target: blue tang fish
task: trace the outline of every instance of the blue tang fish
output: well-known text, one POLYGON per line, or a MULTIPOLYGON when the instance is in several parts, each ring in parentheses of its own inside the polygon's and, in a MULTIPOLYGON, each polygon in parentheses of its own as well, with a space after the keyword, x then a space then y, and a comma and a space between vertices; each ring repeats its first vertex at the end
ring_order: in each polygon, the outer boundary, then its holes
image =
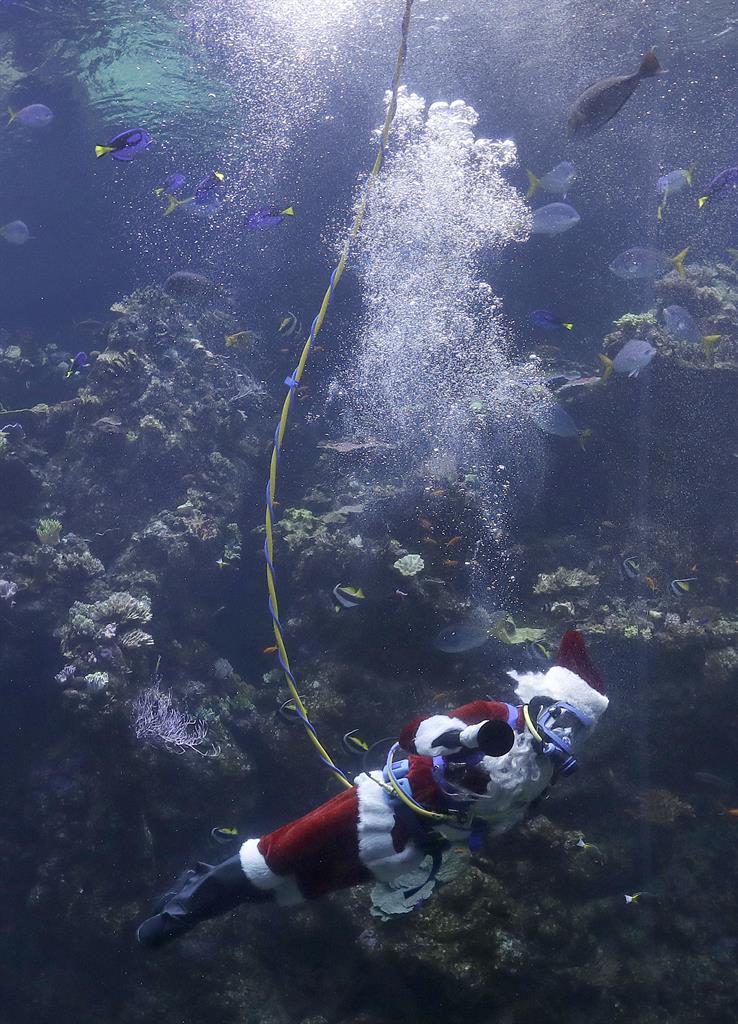
POLYGON ((89 365, 89 360, 87 354, 81 350, 71 359, 69 367, 66 374, 66 378, 69 378, 78 374, 81 370, 89 365))
POLYGON ((167 194, 168 204, 163 216, 169 216, 180 206, 194 203, 200 212, 207 214, 214 212, 219 204, 219 190, 224 186, 225 176, 221 171, 213 171, 198 183, 194 195, 184 199, 178 200, 171 192, 167 194))
POLYGON ((108 144, 101 146, 95 146, 95 154, 98 159, 110 154, 114 160, 122 162, 129 162, 148 148, 152 141, 151 135, 143 129, 130 129, 116 135, 108 144))
POLYGON ((288 217, 294 216, 294 210, 292 206, 282 209, 275 207, 261 208, 250 211, 244 215, 243 225, 251 230, 260 230, 275 226, 281 223, 288 217))
POLYGON ((217 203, 218 193, 220 189, 224 186, 225 176, 221 171, 213 171, 198 184, 195 191, 194 201, 197 206, 208 207, 217 203))
POLYGON ((698 199, 698 207, 701 209, 710 201, 723 195, 729 190, 734 190, 738 185, 738 166, 734 167, 728 168, 719 173, 708 185, 704 195, 698 199))
POLYGON ((554 313, 548 310, 543 309, 531 310, 530 317, 532 322, 541 327, 549 329, 560 329, 573 330, 573 323, 565 321, 554 313))
POLYGON ((186 182, 186 175, 176 172, 167 176, 164 180, 163 184, 153 190, 155 195, 160 196, 164 193, 173 194, 180 190, 186 182))

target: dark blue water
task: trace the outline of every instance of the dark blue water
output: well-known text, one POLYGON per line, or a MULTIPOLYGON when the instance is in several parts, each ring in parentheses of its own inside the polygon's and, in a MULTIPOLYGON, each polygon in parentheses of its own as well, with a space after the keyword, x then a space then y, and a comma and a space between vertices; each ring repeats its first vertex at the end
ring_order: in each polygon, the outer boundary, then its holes
MULTIPOLYGON (((0 870, 6 882, 0 937, 0 1019, 25 1024, 92 1019, 119 1024, 380 1024, 388 1020, 710 1024, 735 1020, 738 910, 729 881, 735 864, 737 588, 736 572, 738 283, 728 250, 738 244, 734 193, 699 211, 696 200, 719 171, 735 164, 738 21, 731 3, 597 3, 557 0, 543 6, 414 0, 403 84, 422 101, 403 98, 384 169, 290 415, 273 508, 279 610, 299 690, 325 743, 351 778, 364 764, 340 745, 354 727, 369 744, 397 734, 404 722, 480 699, 516 700, 507 669, 546 671, 564 630, 581 629, 607 684, 611 707, 575 778, 561 781, 516 829, 486 842, 466 874, 409 915, 381 923, 359 888, 294 911, 251 906, 199 929, 156 956, 137 947, 134 930, 186 864, 224 858, 208 837, 215 826, 261 836, 336 794, 301 726, 275 713, 288 694, 276 660, 264 576, 264 487, 283 394, 373 165, 399 41, 402 4, 391 0, 48 1, 0 3, 0 99, 13 110, 44 102, 55 114, 50 126, 0 128, 0 226, 21 218, 32 235, 24 246, 0 241, 0 586, 0 668, 5 737, 0 756, 0 870), (653 364, 633 381, 621 376, 558 399, 574 418, 580 438, 541 432, 530 414, 553 398, 541 381, 562 371, 592 374, 638 330, 658 348, 653 364), (621 112, 592 138, 567 140, 566 112, 581 90, 606 75, 631 73, 652 44, 666 73, 643 82, 621 112), (411 108, 461 99, 479 115, 472 137, 513 141, 518 161, 485 179, 411 108), (582 222, 558 237, 525 236, 526 167, 540 176, 565 159, 579 168, 568 197, 582 222), (149 742, 136 732, 136 700, 157 686, 210 737, 200 747, 149 742), (545 631, 542 651, 491 636, 467 651, 441 651, 433 638, 483 614, 545 631), (722 335, 712 355, 669 338, 657 323, 612 333, 616 317, 684 303, 705 333, 722 335), (688 246, 687 277, 628 284, 608 270, 612 259, 635 245, 674 255, 688 246), (187 175, 183 199, 213 170, 225 175, 218 206, 208 213, 189 203, 168 216, 154 191, 173 171, 187 175), (94 147, 133 127, 149 131, 153 145, 129 164, 95 158, 94 147), (663 222, 657 220, 656 178, 695 164, 693 187, 669 198, 663 222), (249 210, 294 206, 295 216, 262 233, 243 226, 249 210), (208 296, 160 291, 173 272, 202 274, 208 296), (573 332, 543 332, 528 314, 544 307, 575 323, 573 332), (362 588, 367 597, 348 609, 333 598, 335 586, 362 588), (288 310, 303 322, 296 339, 281 338, 276 326, 288 310), (394 565, 409 553, 424 557, 421 573, 405 577, 394 565), (559 569, 585 574, 585 583, 550 583, 559 569), (62 540, 44 541, 42 521, 58 519, 62 540), (151 603, 151 617, 127 608, 125 594, 151 603), (249 329, 256 339, 232 348, 226 337, 249 329), (89 366, 66 373, 76 352, 90 353, 89 366), (635 580, 621 568, 626 557, 639 563, 635 580)), ((533 209, 561 197, 537 192, 533 209)))

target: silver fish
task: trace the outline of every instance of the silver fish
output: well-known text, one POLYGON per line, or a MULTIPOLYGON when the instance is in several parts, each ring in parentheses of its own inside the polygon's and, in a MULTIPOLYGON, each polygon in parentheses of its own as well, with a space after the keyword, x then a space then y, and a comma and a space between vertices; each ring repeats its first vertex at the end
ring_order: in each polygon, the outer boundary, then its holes
POLYGON ((684 262, 688 251, 687 247, 674 257, 669 257, 660 251, 647 247, 636 246, 619 254, 608 267, 617 276, 626 281, 643 280, 651 280, 664 275, 673 268, 677 270, 680 277, 685 277, 684 262))
POLYGON ((632 339, 623 346, 613 361, 613 371, 619 374, 626 374, 631 377, 636 377, 651 361, 656 353, 656 348, 647 341, 640 339, 632 339))
POLYGON ((566 203, 552 203, 534 210, 533 219, 531 234, 555 235, 563 233, 578 224, 581 218, 575 209, 566 203))

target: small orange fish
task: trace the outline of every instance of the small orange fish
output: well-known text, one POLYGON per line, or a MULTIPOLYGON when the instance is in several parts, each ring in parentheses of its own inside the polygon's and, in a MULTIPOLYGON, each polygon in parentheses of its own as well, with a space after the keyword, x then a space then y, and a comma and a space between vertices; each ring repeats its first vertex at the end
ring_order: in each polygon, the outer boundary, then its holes
POLYGON ((421 517, 418 521, 420 526, 427 530, 431 530, 434 528, 432 521, 425 517, 421 517))
POLYGON ((657 584, 654 578, 650 576, 645 576, 643 579, 645 584, 651 592, 655 592, 657 589, 657 584))
POLYGON ((727 816, 734 817, 738 818, 738 808, 724 808, 722 811, 723 814, 727 816))
POLYGON ((449 539, 446 543, 446 547, 451 547, 456 545, 463 539, 461 535, 456 535, 449 539))
POLYGON ((442 565, 450 567, 455 567, 459 565, 458 560, 444 559, 442 565))
POLYGON ((421 538, 421 543, 432 544, 438 546, 438 541, 430 536, 425 536, 421 538))
POLYGON ((262 653, 265 654, 272 654, 276 653, 278 649, 277 645, 270 645, 263 648, 262 653))

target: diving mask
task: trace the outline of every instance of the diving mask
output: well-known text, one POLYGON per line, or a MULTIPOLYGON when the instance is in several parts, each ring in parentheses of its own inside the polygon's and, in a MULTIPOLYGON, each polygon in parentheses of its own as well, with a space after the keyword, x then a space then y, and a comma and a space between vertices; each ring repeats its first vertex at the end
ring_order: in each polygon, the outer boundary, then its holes
POLYGON ((555 701, 548 698, 538 697, 532 699, 527 707, 525 716, 526 722, 538 745, 540 752, 550 757, 558 774, 570 775, 577 768, 577 761, 572 748, 573 738, 583 729, 590 729, 594 725, 594 721, 574 706, 564 701, 555 701))

